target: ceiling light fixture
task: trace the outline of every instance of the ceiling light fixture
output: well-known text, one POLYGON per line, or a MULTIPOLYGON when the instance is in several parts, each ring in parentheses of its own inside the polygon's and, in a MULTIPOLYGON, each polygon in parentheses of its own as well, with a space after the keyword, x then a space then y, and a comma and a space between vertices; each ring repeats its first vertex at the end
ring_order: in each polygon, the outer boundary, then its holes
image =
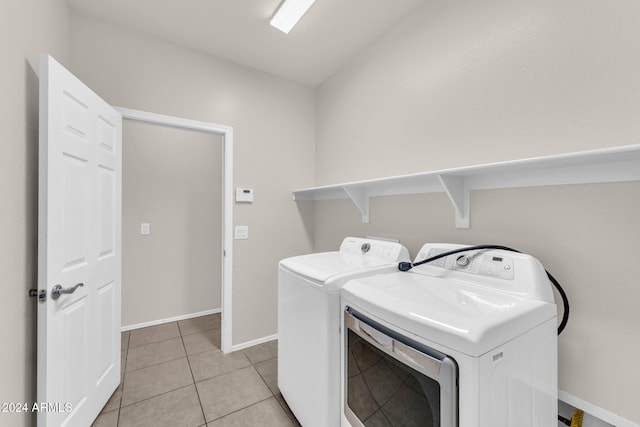
POLYGON ((307 11, 316 0, 284 0, 272 18, 270 22, 271 25, 287 34, 290 32, 290 31, 307 11))

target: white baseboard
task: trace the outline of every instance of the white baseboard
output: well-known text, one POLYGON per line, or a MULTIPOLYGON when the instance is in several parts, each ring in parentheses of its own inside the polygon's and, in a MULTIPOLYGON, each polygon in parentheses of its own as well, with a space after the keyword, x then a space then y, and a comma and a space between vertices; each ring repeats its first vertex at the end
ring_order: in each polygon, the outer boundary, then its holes
POLYGON ((209 310, 193 313, 173 317, 135 324, 123 326, 121 327, 121 331, 123 332, 141 328, 163 324, 171 322, 193 318, 222 312, 221 308, 209 310))
POLYGON ((232 352, 233 352, 254 346, 260 344, 278 339, 278 335, 274 333, 274 335, 264 337, 254 340, 232 346, 231 351, 232 352))
POLYGON ((591 415, 616 427, 640 427, 639 425, 634 423, 604 409, 570 394, 562 390, 558 390, 558 399, 574 407, 583 410, 587 414, 591 415))

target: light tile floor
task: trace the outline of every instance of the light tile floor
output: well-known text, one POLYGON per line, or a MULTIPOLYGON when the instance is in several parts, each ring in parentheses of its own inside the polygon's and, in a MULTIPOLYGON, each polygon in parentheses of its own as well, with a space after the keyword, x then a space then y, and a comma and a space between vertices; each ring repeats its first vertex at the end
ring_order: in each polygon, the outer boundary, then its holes
POLYGON ((300 426, 283 399, 277 387, 277 341, 269 342, 240 351, 225 355, 220 351, 220 314, 215 314, 122 333, 122 382, 92 426, 99 427, 176 427, 225 427, 242 426, 285 427, 300 426))

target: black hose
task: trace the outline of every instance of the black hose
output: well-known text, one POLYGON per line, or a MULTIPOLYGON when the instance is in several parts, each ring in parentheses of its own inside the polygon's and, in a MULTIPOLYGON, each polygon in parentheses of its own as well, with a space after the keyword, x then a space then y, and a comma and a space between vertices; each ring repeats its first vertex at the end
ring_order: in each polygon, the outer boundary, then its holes
MULTIPOLYGON (((519 253, 523 252, 505 246, 488 244, 486 245, 480 245, 464 247, 440 253, 431 257, 425 259, 414 264, 410 262, 403 262, 399 263, 398 268, 401 271, 408 271, 412 268, 421 265, 458 253, 476 250, 484 250, 488 249, 509 251, 519 253)), ((560 335, 565 328, 568 322, 570 308, 568 298, 565 292, 557 280, 545 269, 548 278, 557 290, 561 297, 563 302, 563 314, 562 319, 558 327, 558 335, 560 335)))
POLYGON ((558 420, 564 424, 568 426, 571 426, 571 419, 568 419, 563 417, 559 415, 558 416, 558 420))

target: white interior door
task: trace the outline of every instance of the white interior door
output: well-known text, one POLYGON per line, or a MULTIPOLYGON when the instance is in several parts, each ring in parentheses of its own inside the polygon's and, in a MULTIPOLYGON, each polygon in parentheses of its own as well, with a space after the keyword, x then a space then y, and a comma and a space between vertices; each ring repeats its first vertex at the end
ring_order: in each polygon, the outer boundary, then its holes
POLYGON ((38 426, 90 426, 120 382, 121 262, 121 148, 122 116, 51 57, 44 54, 41 59, 40 93, 39 212, 39 233, 38 288, 47 291, 46 301, 38 303, 38 402, 49 405, 38 412, 38 426), (75 292, 61 294, 57 299, 52 289, 58 285, 69 291, 75 287, 75 292))

